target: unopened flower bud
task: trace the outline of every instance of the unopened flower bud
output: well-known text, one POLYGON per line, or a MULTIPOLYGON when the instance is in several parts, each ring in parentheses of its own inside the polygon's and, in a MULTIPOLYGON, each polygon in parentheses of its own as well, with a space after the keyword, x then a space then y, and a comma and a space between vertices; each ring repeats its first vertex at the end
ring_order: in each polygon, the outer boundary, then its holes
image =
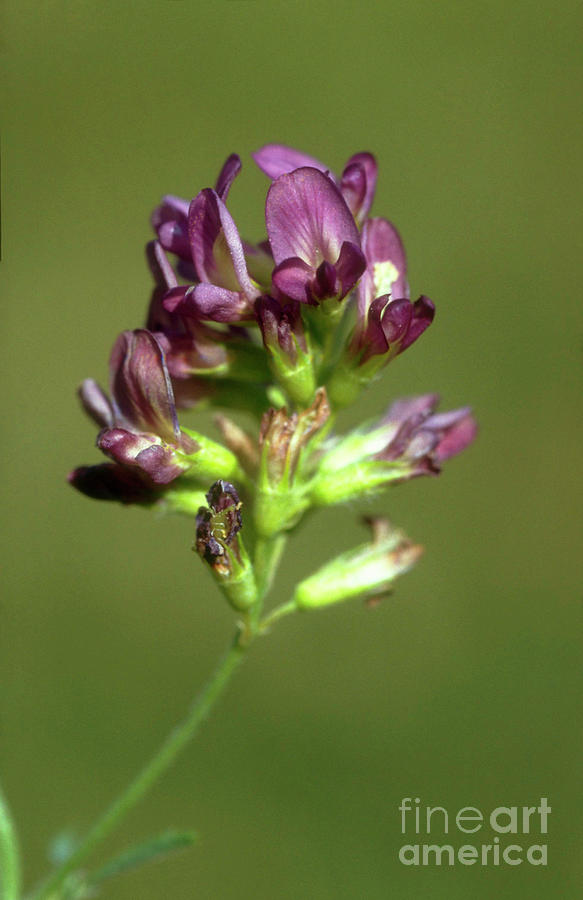
POLYGON ((402 532, 391 528, 384 519, 381 527, 373 527, 373 541, 340 555, 325 565, 298 585, 294 597, 297 608, 310 609, 331 605, 357 596, 376 597, 387 592, 397 577, 407 571, 417 562, 423 551, 423 547, 411 543, 402 532))

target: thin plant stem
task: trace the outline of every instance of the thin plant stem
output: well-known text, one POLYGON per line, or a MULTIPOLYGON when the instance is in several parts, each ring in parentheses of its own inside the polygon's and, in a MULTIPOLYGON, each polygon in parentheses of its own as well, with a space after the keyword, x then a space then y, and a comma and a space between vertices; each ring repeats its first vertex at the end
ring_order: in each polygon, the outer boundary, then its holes
POLYGON ((261 622, 259 628, 260 633, 263 634, 279 619, 297 611, 298 607, 294 599, 287 602, 272 610, 261 622))
POLYGON ((17 836, 9 810, 1 789, 0 790, 0 894, 1 900, 17 900, 20 896, 20 865, 17 836))
MULTIPOLYGON (((249 642, 241 643, 238 632, 231 647, 206 686, 194 702, 184 721, 171 732, 157 753, 97 822, 70 858, 54 872, 33 896, 34 900, 47 900, 58 896, 58 891, 69 874, 82 865, 103 840, 108 837, 172 764, 179 754, 197 733, 199 726, 208 714, 243 658, 249 642)), ((12 900, 12 895, 6 895, 12 900)))
MULTIPOLYGON (((258 587, 259 595, 262 602, 271 586, 286 543, 286 534, 280 533, 270 538, 258 538, 256 543, 254 557, 254 568, 258 575, 258 587)), ((258 620, 262 607, 262 603, 259 603, 256 617, 258 620)))

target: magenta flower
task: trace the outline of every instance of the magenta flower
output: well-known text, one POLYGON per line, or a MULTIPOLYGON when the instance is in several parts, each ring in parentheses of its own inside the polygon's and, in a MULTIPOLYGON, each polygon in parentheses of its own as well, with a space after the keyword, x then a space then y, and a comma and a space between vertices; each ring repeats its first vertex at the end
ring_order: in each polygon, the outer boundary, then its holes
POLYGON ((328 177, 315 168, 303 167, 290 173, 279 176, 269 188, 266 204, 266 221, 268 235, 276 267, 272 274, 273 283, 284 297, 314 305, 327 298, 343 299, 354 286, 365 269, 366 263, 360 247, 360 237, 353 216, 339 190, 328 177))

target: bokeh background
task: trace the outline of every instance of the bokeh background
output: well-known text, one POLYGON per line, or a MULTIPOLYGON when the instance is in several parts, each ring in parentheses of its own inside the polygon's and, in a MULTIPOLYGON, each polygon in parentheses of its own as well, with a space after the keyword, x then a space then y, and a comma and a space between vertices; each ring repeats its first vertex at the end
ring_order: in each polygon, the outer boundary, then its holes
MULTIPOLYGON (((130 778, 182 713, 231 637, 232 616, 192 552, 192 523, 86 500, 64 483, 69 468, 98 460, 93 427, 79 411, 74 390, 86 375, 105 380, 108 354, 117 332, 142 324, 150 283, 143 257, 150 211, 166 191, 189 197, 213 182, 225 156, 236 149, 245 163, 229 203, 244 234, 260 239, 265 180, 248 155, 263 143, 278 140, 307 150, 338 169, 352 152, 369 148, 379 157, 380 179, 374 211, 396 221, 406 241, 413 292, 430 294, 439 308, 435 324, 415 347, 393 364, 357 410, 364 420, 397 396, 437 389, 447 407, 472 403, 482 428, 477 444, 436 479, 406 484, 375 503, 427 548, 418 569, 400 581, 392 599, 370 612, 360 602, 283 621, 255 650, 197 741, 95 860, 166 827, 198 829, 202 842, 190 852, 112 883, 103 894, 112 900, 179 898, 347 900, 351 898, 569 898, 577 896, 580 876, 579 602, 582 317, 581 312, 581 3, 564 0, 554 7, 521 0, 365 3, 36 2, 5 0, 2 9, 3 224, 2 297, 3 460, 0 751, 1 777, 21 830, 28 885, 45 872, 47 845, 63 829, 81 832, 130 778), (404 795, 450 810, 550 803, 549 866, 404 868, 396 858, 403 839, 397 806, 404 795)), ((293 540, 277 589, 284 600, 295 577, 364 538, 358 506, 315 516, 293 540)))

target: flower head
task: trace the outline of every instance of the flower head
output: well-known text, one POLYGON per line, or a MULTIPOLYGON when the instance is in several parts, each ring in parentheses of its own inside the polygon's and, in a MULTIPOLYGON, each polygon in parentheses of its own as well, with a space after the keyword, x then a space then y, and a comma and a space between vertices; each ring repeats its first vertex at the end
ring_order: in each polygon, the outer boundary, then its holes
MULTIPOLYGON (((110 460, 100 465, 79 467, 70 475, 71 484, 90 497, 150 505, 163 499, 165 507, 196 516, 196 548, 233 607, 243 613, 248 629, 258 624, 252 611, 269 585, 285 531, 293 529, 310 508, 358 499, 421 475, 438 473, 444 461, 465 449, 476 436, 476 423, 468 407, 438 414, 436 394, 395 401, 381 418, 340 437, 333 432, 336 411, 353 402, 390 361, 414 344, 432 322, 436 308, 425 294, 411 302, 404 245, 396 228, 387 218, 371 215, 377 180, 377 162, 368 151, 351 155, 339 175, 315 157, 281 144, 266 144, 252 156, 271 181, 265 200, 265 232, 256 244, 243 239, 228 206, 230 190, 241 169, 240 157, 232 153, 222 166, 213 187, 203 185, 190 202, 168 193, 151 216, 156 236, 146 247, 154 282, 145 328, 121 334, 110 359, 110 397, 90 378, 80 388, 81 403, 100 428, 97 444, 110 460), (252 414, 254 428, 221 413, 214 418, 222 443, 178 424, 176 409, 195 409, 201 404, 252 414), (241 537, 242 521, 240 490, 245 501, 255 562, 248 556, 241 537)), ((302 609, 324 605, 360 593, 376 597, 418 558, 421 549, 380 519, 375 525, 372 542, 339 557, 300 585, 290 605, 302 609)))

